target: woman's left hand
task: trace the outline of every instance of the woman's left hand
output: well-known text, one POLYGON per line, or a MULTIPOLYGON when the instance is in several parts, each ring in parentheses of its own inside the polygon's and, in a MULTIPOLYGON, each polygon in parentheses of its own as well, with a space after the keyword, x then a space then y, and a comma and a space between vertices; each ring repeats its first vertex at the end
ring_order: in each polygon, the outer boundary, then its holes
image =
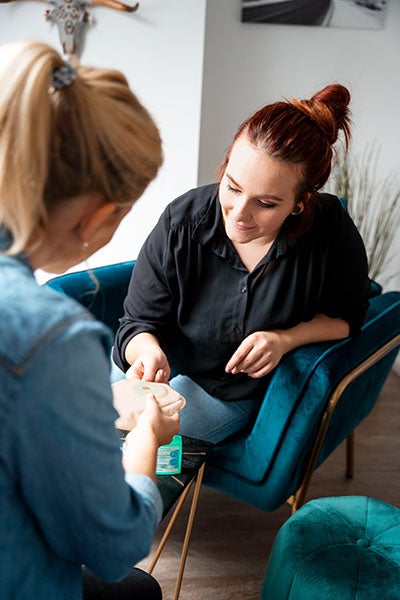
POLYGON ((225 368, 226 372, 234 374, 240 373, 244 373, 253 378, 259 378, 271 372, 277 366, 285 352, 283 337, 279 331, 259 331, 251 334, 244 339, 230 359, 225 368))

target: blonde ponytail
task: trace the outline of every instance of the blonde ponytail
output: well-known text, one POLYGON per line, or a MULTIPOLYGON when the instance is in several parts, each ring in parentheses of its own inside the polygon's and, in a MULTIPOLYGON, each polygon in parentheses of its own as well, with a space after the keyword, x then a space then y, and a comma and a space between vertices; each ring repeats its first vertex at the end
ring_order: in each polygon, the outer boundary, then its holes
POLYGON ((46 212, 43 201, 43 194, 48 170, 51 122, 48 94, 49 81, 52 70, 58 66, 62 60, 55 51, 38 44, 17 44, 2 47, 0 51, 1 63, 5 55, 16 54, 15 58, 9 62, 7 67, 3 67, 0 72, 0 222, 10 230, 14 240, 9 252, 14 253, 24 248, 36 224, 45 218, 46 212))
POLYGON ((0 47, 0 223, 10 231, 13 241, 7 252, 13 254, 41 241, 50 210, 56 203, 86 192, 97 191, 118 206, 128 207, 133 204, 156 174, 162 162, 161 141, 157 127, 149 114, 129 88, 126 79, 120 72, 78 66, 76 79, 70 85, 56 89, 51 86, 52 76, 64 63, 59 53, 45 44, 33 42, 0 47), (3 60, 8 52, 9 61, 3 60))

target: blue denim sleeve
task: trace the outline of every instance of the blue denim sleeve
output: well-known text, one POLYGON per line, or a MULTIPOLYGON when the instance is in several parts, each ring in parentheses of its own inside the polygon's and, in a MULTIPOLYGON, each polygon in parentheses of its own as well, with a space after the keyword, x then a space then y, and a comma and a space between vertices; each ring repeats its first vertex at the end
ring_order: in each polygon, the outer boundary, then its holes
POLYGON ((149 515, 149 521, 153 521, 153 529, 157 526, 162 517, 163 506, 161 496, 156 484, 147 476, 142 474, 131 473, 125 475, 125 480, 132 489, 141 494, 146 508, 147 508, 149 515))
POLYGON ((25 366, 23 374, 16 382, 11 423, 15 430, 10 438, 14 447, 10 451, 25 503, 29 508, 34 528, 38 527, 47 544, 57 556, 75 563, 84 564, 96 574, 106 580, 114 580, 124 577, 135 564, 149 553, 154 532, 160 518, 160 497, 155 485, 150 479, 132 475, 125 479, 121 458, 120 441, 114 426, 117 414, 113 406, 109 378, 110 374, 108 333, 100 323, 82 318, 34 348, 25 366))

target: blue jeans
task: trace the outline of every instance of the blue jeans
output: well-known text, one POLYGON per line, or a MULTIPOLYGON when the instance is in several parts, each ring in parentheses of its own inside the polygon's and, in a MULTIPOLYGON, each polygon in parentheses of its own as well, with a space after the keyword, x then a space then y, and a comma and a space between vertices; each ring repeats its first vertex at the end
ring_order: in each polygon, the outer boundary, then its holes
MULTIPOLYGON (((258 412, 260 404, 260 399, 250 399, 230 401, 224 401, 210 395, 200 386, 187 376, 178 374, 169 381, 171 387, 182 395, 186 400, 186 406, 181 410, 180 415, 181 428, 180 433, 187 436, 215 443, 220 442, 253 422, 258 412)), ((111 382, 124 378, 125 374, 112 362, 111 382)))
POLYGON ((183 375, 177 375, 169 381, 171 387, 180 393, 186 400, 186 406, 180 411, 181 434, 215 443, 220 442, 253 422, 260 406, 260 399, 251 399, 228 401, 221 400, 208 394, 204 389, 188 377, 183 375))

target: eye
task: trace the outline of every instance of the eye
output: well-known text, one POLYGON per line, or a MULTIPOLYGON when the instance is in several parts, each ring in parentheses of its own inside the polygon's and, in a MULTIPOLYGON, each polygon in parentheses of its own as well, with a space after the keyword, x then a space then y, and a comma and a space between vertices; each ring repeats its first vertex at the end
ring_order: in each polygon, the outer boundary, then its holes
POLYGON ((228 191, 238 194, 241 192, 236 188, 232 187, 233 186, 229 183, 227 183, 227 187, 228 191))
POLYGON ((263 208, 268 209, 272 209, 276 207, 276 204, 270 203, 266 203, 259 200, 257 200, 257 203, 263 208))

